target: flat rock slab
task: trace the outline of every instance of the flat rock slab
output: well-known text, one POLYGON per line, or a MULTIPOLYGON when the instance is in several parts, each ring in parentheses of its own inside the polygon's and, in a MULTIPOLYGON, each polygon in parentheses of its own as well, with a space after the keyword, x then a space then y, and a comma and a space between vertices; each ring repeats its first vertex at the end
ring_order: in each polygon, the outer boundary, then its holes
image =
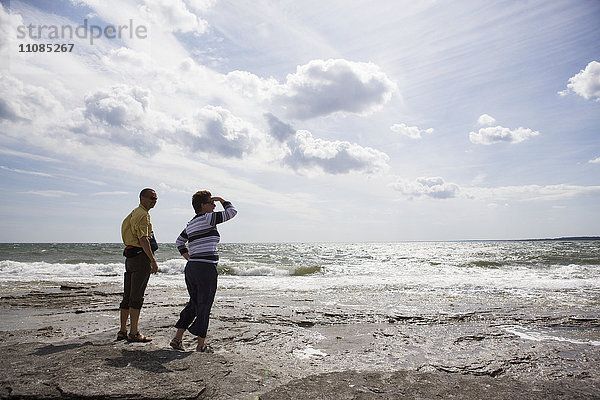
POLYGON ((211 354, 175 351, 157 348, 152 345, 120 342, 96 343, 88 341, 80 343, 51 344, 27 343, 19 347, 7 346, 0 348, 0 361, 3 367, 0 373, 0 398, 42 398, 137 399, 254 399, 268 400, 303 399, 449 399, 600 399, 600 382, 592 382, 584 376, 535 382, 512 379, 508 377, 495 378, 488 375, 479 376, 468 374, 428 371, 363 372, 347 371, 317 374, 285 382, 270 380, 260 375, 265 372, 259 367, 253 369, 248 365, 232 363, 227 354, 211 354))
POLYGON ((342 372, 321 374, 292 381, 260 396, 260 400, 325 399, 347 400, 370 399, 498 399, 512 400, 517 399, 539 400, 556 399, 600 399, 600 386, 597 384, 593 386, 581 387, 576 380, 545 381, 537 383, 526 382, 503 378, 494 378, 487 376, 452 374, 436 372, 399 371, 388 373, 346 371, 342 372))
MULTIPOLYGON (((597 312, 575 313, 570 310, 555 312, 491 307, 456 313, 379 314, 319 300, 314 294, 299 292, 289 296, 259 292, 221 290, 211 317, 209 340, 216 352, 212 354, 173 351, 168 345, 175 332, 174 324, 186 300, 186 289, 150 288, 141 323, 142 332, 155 340, 147 344, 117 341, 119 286, 74 287, 63 285, 45 288, 14 288, 0 299, 0 398, 17 399, 59 398, 120 399, 420 399, 600 399, 600 321, 597 312), (541 333, 542 337, 522 338, 531 331, 541 333)), ((187 333, 183 339, 187 349, 195 349, 195 339, 187 333)))
POLYGON ((0 361, 3 366, 0 376, 1 387, 0 398, 83 398, 106 399, 197 399, 221 397, 230 398, 235 393, 254 392, 258 389, 256 381, 237 376, 226 359, 219 355, 158 349, 148 345, 123 343, 93 343, 88 341, 83 343, 57 344, 28 343, 18 347, 0 347, 0 361))

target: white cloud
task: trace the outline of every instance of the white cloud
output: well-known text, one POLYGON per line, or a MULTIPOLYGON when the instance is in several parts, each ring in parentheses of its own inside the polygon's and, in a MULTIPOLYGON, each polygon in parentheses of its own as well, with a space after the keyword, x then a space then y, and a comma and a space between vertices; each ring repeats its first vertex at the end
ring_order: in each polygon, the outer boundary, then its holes
POLYGON ((274 101, 284 107, 288 116, 299 119, 309 119, 338 112, 368 115, 379 109, 390 100, 396 86, 377 65, 371 63, 353 62, 342 59, 331 59, 327 60, 312 60, 307 64, 297 67, 296 73, 288 75, 285 83, 280 87, 274 101))
POLYGON ((600 157, 597 157, 597 158, 587 161, 590 163, 600 163, 600 157))
POLYGON ((228 110, 221 107, 211 106, 205 106, 197 113, 189 123, 182 124, 180 129, 186 133, 190 139, 189 145, 193 151, 200 151, 208 153, 216 153, 226 157, 230 157, 241 158, 251 152, 257 144, 259 134, 255 128, 251 124, 244 120, 235 116, 228 110))
POLYGON ((496 121, 496 119, 491 116, 487 114, 483 114, 478 118, 477 123, 480 125, 485 125, 489 126, 493 125, 496 121))
POLYGON ((225 78, 230 87, 239 93, 248 98, 262 101, 271 99, 277 91, 281 91, 284 89, 279 89, 277 80, 273 78, 263 79, 249 72, 236 70, 227 74, 225 78))
POLYGON ((46 115, 51 115, 61 111, 62 107, 50 91, 44 88, 27 84, 12 76, 0 73, 0 120, 20 121, 27 120, 31 121, 46 115))
POLYGON ((488 145, 505 142, 512 143, 519 143, 539 134, 539 132, 526 128, 520 127, 513 130, 500 126, 482 128, 477 132, 470 132, 469 137, 470 141, 475 144, 488 145))
POLYGON ((278 119, 277 117, 270 113, 264 115, 267 120, 269 127, 269 131, 270 135, 277 139, 277 140, 281 142, 285 142, 291 138, 295 135, 295 130, 291 125, 284 122, 278 119))
POLYGON ((15 169, 0 165, 0 169, 11 172, 23 174, 24 174, 47 177, 52 177, 52 175, 46 173, 35 171, 31 171, 19 169, 15 169))
POLYGON ((192 114, 185 115, 180 118, 159 112, 151 106, 152 96, 150 90, 126 85, 118 85, 105 90, 101 90, 86 98, 83 114, 93 124, 85 123, 75 126, 75 130, 91 136, 107 139, 113 143, 130 147, 141 153, 153 153, 159 151, 164 144, 174 144, 187 152, 200 152, 208 154, 216 154, 226 157, 242 158, 252 152, 260 138, 260 133, 248 122, 236 116, 230 111, 222 107, 207 105, 192 114))
POLYGON ((217 0, 185 0, 186 3, 189 9, 197 14, 202 13, 204 13, 210 10, 217 2, 217 0))
MULTIPOLYGON (((34 138, 37 145, 59 153, 65 149, 58 149, 58 142, 67 140, 72 152, 88 152, 111 148, 115 151, 130 148, 143 155, 159 154, 167 146, 178 147, 185 157, 194 154, 214 155, 248 161, 252 157, 256 165, 279 161, 297 171, 320 170, 326 173, 336 174, 352 172, 373 173, 386 169, 389 158, 386 154, 374 149, 343 141, 330 141, 313 138, 309 132, 298 135, 293 128, 270 113, 265 114, 268 130, 257 129, 253 123, 237 116, 224 106, 205 105, 199 109, 194 107, 181 108, 175 112, 164 107, 157 111, 159 101, 165 101, 169 94, 163 91, 162 83, 155 88, 138 85, 133 81, 98 89, 84 97, 82 104, 73 111, 56 113, 56 121, 37 120, 43 127, 37 131, 52 131, 50 135, 34 138), (319 147, 326 152, 318 153, 319 147), (154 91, 159 98, 156 102, 154 91)), ((125 65, 127 70, 138 62, 146 60, 141 54, 125 48, 120 48, 111 52, 108 61, 125 65)), ((34 111, 12 111, 19 108, 11 105, 5 115, 14 119, 19 115, 34 116, 34 111)), ((252 74, 230 74, 228 78, 241 77, 250 82, 254 81, 252 74)), ((167 69, 153 69, 163 78, 172 73, 167 69)), ((272 94, 276 89, 271 81, 259 81, 259 85, 267 82, 272 94)), ((19 87, 17 79, 10 85, 3 81, 7 89, 19 87)), ((194 90, 188 85, 189 92, 184 95, 192 97, 194 90)), ((20 96, 10 95, 12 101, 19 100, 20 96)), ((233 101, 231 105, 245 107, 233 101)), ((32 86, 29 93, 39 89, 32 86)), ((194 81, 193 86, 202 83, 194 81)))
POLYGON ((77 196, 78 194, 76 193, 64 191, 56 190, 31 190, 33 191, 21 192, 23 194, 28 194, 40 196, 45 197, 49 197, 56 198, 68 196, 77 196))
POLYGON ((420 129, 416 126, 410 126, 410 127, 403 123, 399 124, 395 124, 390 127, 392 131, 408 137, 412 139, 421 139, 423 134, 430 134, 434 132, 434 128, 425 129, 427 130, 420 129))
POLYGON ((314 138, 309 131, 299 130, 289 142, 290 153, 284 158, 284 163, 297 170, 308 170, 316 168, 330 174, 342 174, 351 172, 374 173, 387 169, 389 158, 385 153, 366 147, 344 141, 330 141, 314 138))
POLYGON ((600 101, 600 62, 592 61, 586 66, 585 70, 581 70, 578 74, 570 78, 566 90, 559 92, 560 95, 565 95, 571 92, 583 97, 587 100, 595 97, 596 101, 600 101))
POLYGON ((487 175, 483 173, 479 173, 472 179, 471 184, 473 185, 477 185, 483 183, 486 179, 487 175))
POLYGON ((351 113, 365 116, 379 110, 389 101, 396 90, 396 86, 378 66, 372 63, 354 62, 341 59, 322 60, 318 59, 297 67, 295 74, 288 74, 284 83, 280 83, 273 78, 264 79, 246 71, 232 71, 225 76, 225 80, 232 89, 246 98, 282 107, 282 113, 291 118, 300 119, 308 119, 338 113, 351 113))
POLYGON ((500 202, 509 200, 522 201, 552 200, 573 198, 585 195, 596 195, 600 194, 600 186, 584 186, 561 184, 549 185, 544 186, 540 185, 509 186, 492 188, 479 188, 477 187, 465 188, 464 191, 468 196, 478 200, 492 200, 496 202, 500 202))
POLYGON ((148 89, 122 84, 97 91, 85 97, 83 106, 72 113, 70 122, 65 121, 64 125, 70 126, 70 130, 76 135, 74 139, 85 146, 96 146, 105 141, 114 145, 127 146, 143 154, 151 154, 160 150, 160 141, 156 134, 161 126, 161 120, 166 117, 150 108, 151 93, 148 89))
POLYGON ((114 191, 110 192, 99 192, 93 193, 90 195, 95 196, 111 196, 115 195, 118 196, 123 195, 127 195, 130 193, 123 191, 114 191))
POLYGON ((41 161, 50 162, 60 162, 62 161, 56 159, 44 156, 42 156, 35 154, 27 153, 10 149, 4 148, 0 148, 0 154, 4 154, 9 156, 13 156, 23 158, 41 161))
POLYGON ((90 119, 104 123, 116 127, 126 127, 131 126, 142 119, 149 105, 150 99, 150 91, 146 89, 124 85, 118 85, 105 90, 101 90, 85 98, 85 116, 90 119))
MULTIPOLYGON (((199 35, 205 32, 208 28, 208 23, 189 10, 184 2, 180 0, 145 0, 146 5, 142 9, 147 13, 148 19, 165 29, 169 31, 185 33, 192 32, 199 35)), ((193 1, 191 5, 196 9, 207 9, 209 3, 201 4, 197 1, 193 1)))
POLYGON ((146 53, 141 52, 125 47, 121 47, 116 49, 111 49, 108 54, 102 57, 104 64, 111 67, 115 70, 121 73, 128 72, 135 72, 138 77, 141 72, 145 72, 152 67, 152 58, 146 53))
POLYGON ((400 192, 404 195, 410 198, 423 196, 438 199, 447 199, 457 197, 461 190, 459 186, 453 183, 446 183, 442 177, 423 177, 412 181, 401 179, 390 185, 394 189, 400 192))
POLYGON ((272 114, 268 113, 264 115, 269 127, 269 133, 277 142, 284 146, 286 153, 282 163, 298 171, 307 171, 316 169, 329 174, 341 174, 356 172, 371 174, 387 170, 389 158, 386 153, 367 147, 363 147, 357 144, 344 141, 329 141, 313 137, 311 132, 304 130, 295 130, 292 125, 282 121, 272 114))
POLYGON ((0 54, 4 55, 7 51, 11 51, 11 40, 15 35, 18 26, 23 25, 23 21, 21 15, 8 13, 2 4, 0 2, 0 54))
POLYGON ((50 178, 65 178, 71 180, 83 181, 84 182, 96 185, 105 185, 105 183, 99 181, 93 180, 86 178, 64 174, 51 174, 43 172, 26 170, 14 168, 7 167, 0 164, 0 169, 10 172, 21 174, 37 176, 45 177, 50 178))
POLYGON ((508 206, 508 202, 521 201, 551 201, 569 199, 589 195, 595 196, 600 195, 600 186, 586 186, 562 184, 550 185, 531 185, 490 187, 486 188, 480 187, 461 187, 453 183, 446 183, 442 177, 431 177, 427 178, 419 178, 414 181, 399 179, 389 186, 410 198, 423 196, 438 199, 445 199, 457 197, 488 202, 488 207, 494 208, 500 205, 508 206))
POLYGON ((58 177, 65 178, 72 180, 75 180, 95 185, 102 186, 106 185, 106 183, 101 181, 71 175, 61 174, 57 174, 54 176, 58 177))

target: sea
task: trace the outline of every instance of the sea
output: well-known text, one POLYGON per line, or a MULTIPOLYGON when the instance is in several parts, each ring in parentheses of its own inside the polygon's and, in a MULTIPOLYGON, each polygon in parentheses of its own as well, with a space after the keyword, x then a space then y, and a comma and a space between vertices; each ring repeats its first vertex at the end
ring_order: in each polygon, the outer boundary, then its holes
MULTIPOLYGON (((361 313, 375 313, 379 315, 444 315, 461 313, 490 312, 508 320, 513 333, 538 340, 546 334, 543 330, 516 326, 514 320, 532 321, 545 319, 597 321, 600 317, 600 240, 544 240, 538 241, 468 241, 446 242, 348 243, 221 243, 219 249, 219 289, 223 294, 228 290, 238 293, 263 293, 270 296, 292 296, 299 293, 307 294, 327 304, 361 313)), ((5 293, 25 290, 41 282, 48 283, 120 284, 123 278, 124 264, 122 244, 110 243, 0 243, 0 289, 5 293)), ((150 286, 185 292, 184 271, 186 263, 173 244, 161 244, 156 254, 160 272, 151 278, 150 286)), ((599 339, 588 341, 594 345, 600 345, 599 339)))

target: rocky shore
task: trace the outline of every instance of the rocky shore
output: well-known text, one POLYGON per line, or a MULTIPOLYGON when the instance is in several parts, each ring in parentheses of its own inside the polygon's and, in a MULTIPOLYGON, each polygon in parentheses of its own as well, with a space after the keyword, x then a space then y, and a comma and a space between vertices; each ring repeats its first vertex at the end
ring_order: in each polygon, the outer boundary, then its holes
POLYGON ((3 293, 0 302, 2 317, 0 325, 0 398, 177 399, 428 399, 443 398, 476 399, 600 399, 600 323, 596 315, 543 314, 491 307, 452 313, 427 311, 419 314, 395 315, 358 312, 352 308, 323 301, 310 292, 296 292, 283 296, 266 292, 256 293, 233 289, 219 290, 207 338, 215 350, 214 354, 194 353, 194 337, 187 335, 183 342, 190 351, 182 352, 171 350, 168 344, 174 333, 173 325, 186 299, 185 289, 150 287, 140 323, 141 331, 155 340, 148 344, 117 342, 119 287, 115 285, 65 283, 46 283, 14 285, 3 293), (515 333, 514 326, 550 329, 545 340, 532 340, 515 333), (553 338, 551 333, 559 330, 562 336, 553 338))

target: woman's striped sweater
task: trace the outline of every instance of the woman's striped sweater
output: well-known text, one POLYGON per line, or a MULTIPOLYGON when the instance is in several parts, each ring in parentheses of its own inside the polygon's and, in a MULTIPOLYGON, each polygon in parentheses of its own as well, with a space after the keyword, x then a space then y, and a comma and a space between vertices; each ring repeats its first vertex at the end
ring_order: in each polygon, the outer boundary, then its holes
POLYGON ((179 236, 176 241, 177 248, 181 254, 190 253, 190 261, 200 261, 213 263, 217 263, 219 259, 217 249, 217 245, 220 240, 220 236, 216 226, 221 223, 227 221, 236 215, 237 211, 230 202, 223 202, 224 211, 201 214, 196 215, 191 221, 189 221, 186 227, 179 236))

